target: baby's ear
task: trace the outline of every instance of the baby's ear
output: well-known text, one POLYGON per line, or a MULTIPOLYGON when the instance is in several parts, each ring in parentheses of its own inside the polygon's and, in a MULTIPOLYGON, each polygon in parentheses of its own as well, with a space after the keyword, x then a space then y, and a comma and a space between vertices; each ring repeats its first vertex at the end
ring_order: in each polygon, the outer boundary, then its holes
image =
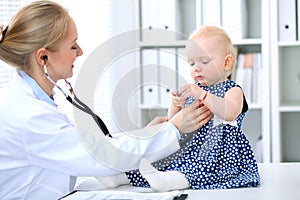
POLYGON ((234 56, 230 54, 228 54, 225 58, 224 68, 227 72, 227 70, 231 70, 234 64, 234 56))

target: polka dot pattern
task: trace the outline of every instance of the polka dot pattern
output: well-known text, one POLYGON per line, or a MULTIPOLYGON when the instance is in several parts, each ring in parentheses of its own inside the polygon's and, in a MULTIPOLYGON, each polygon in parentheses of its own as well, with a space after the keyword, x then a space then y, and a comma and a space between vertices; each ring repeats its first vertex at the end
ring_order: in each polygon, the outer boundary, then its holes
MULTIPOLYGON (((213 127, 213 118, 205 125, 199 129, 193 134, 184 135, 181 142, 181 149, 167 158, 153 164, 159 171, 171 171, 176 170, 184 174, 188 181, 191 189, 219 189, 245 187, 255 187, 259 185, 260 178, 258 172, 258 167, 252 149, 248 140, 241 130, 242 123, 245 113, 242 113, 236 118, 238 127, 223 123, 213 127)), ((227 81, 208 87, 197 84, 203 89, 217 96, 224 98, 226 92, 233 87, 240 87, 233 81, 227 81)), ((125 173, 133 186, 146 187, 151 187, 141 175, 138 170, 127 172, 125 173)), ((188 97, 186 107, 195 99, 188 97)))

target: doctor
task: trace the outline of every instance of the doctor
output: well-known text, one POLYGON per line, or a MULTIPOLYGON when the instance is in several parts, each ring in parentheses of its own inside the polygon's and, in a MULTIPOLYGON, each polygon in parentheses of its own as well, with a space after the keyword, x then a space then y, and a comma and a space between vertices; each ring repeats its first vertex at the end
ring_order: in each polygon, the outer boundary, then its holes
MULTIPOLYGON (((77 42, 77 30, 74 22, 65 9, 59 5, 50 1, 35 1, 24 7, 13 17, 8 26, 1 32, 0 49, 0 59, 17 68, 16 75, 13 81, 0 92, 0 199, 57 199, 69 193, 74 187, 74 176, 107 176, 137 168, 141 158, 145 157, 151 161, 157 161, 175 152, 179 147, 178 141, 181 133, 187 133, 196 130, 209 120, 211 113, 204 107, 199 107, 199 101, 183 110, 167 122, 166 118, 157 118, 148 126, 141 130, 136 130, 135 134, 149 134, 141 140, 137 137, 129 137, 124 134, 118 138, 104 137, 100 138, 91 138, 94 147, 90 149, 86 148, 78 134, 78 129, 57 107, 52 96, 52 92, 58 80, 68 78, 73 75, 73 64, 77 56, 81 56, 83 52, 77 42)), ((91 110, 85 109, 97 120, 91 110)), ((83 133, 89 138, 90 132, 83 133)), ((102 123, 102 130, 106 131, 102 123)))

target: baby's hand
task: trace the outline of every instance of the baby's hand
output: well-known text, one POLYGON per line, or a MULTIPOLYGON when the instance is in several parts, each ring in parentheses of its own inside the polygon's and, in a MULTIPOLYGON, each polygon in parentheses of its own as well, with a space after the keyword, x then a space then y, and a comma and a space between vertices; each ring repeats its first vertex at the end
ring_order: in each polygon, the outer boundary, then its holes
POLYGON ((195 84, 187 84, 183 86, 180 89, 180 93, 182 98, 186 99, 190 97, 193 97, 195 99, 199 99, 201 100, 205 94, 207 92, 205 91, 197 85, 195 84))
POLYGON ((182 108, 186 102, 186 100, 180 96, 178 92, 176 91, 172 91, 171 94, 172 101, 172 105, 175 107, 182 108))

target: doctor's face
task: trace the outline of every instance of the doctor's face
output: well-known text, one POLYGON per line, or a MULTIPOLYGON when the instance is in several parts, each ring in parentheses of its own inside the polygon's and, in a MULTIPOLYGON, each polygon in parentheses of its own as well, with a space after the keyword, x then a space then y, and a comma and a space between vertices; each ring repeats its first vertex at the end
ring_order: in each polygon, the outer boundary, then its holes
POLYGON ((66 36, 60 43, 57 51, 49 52, 48 55, 48 72, 51 78, 55 81, 62 79, 65 79, 70 77, 73 75, 73 71, 74 63, 77 57, 82 55, 83 53, 82 49, 80 47, 77 43, 77 31, 76 26, 72 18, 69 19, 67 32, 66 36))

